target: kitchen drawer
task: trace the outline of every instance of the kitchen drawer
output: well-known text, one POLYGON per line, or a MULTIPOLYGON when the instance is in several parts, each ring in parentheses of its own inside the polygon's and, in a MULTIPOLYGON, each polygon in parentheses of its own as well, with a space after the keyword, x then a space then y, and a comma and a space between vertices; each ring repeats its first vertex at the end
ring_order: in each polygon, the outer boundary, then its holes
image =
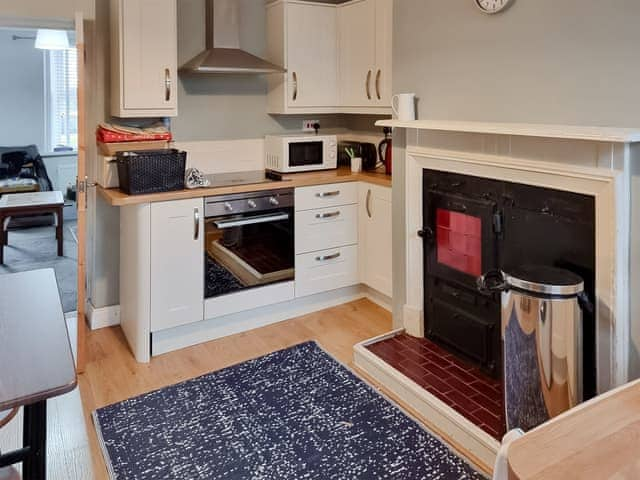
POLYGON ((331 248, 354 244, 358 243, 358 236, 357 205, 343 205, 334 207, 296 212, 295 217, 295 248, 296 254, 311 252, 331 248))
POLYGON ((104 188, 118 188, 119 183, 116 158, 111 156, 106 156, 98 155, 98 165, 96 182, 104 188))
POLYGON ((357 284, 359 280, 358 275, 358 251, 357 246, 353 245, 304 254, 296 255, 296 273, 295 288, 296 298, 357 284))
POLYGON ((358 182, 346 182, 344 183, 330 184, 307 187, 295 188, 295 207, 296 211, 300 211, 323 208, 341 205, 354 204, 358 202, 358 182))

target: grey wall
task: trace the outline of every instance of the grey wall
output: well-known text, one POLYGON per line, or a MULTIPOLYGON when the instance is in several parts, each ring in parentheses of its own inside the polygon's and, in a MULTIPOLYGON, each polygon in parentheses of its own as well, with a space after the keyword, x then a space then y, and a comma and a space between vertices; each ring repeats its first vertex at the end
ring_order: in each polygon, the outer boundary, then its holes
MULTIPOLYGON (((640 4, 637 0, 516 0, 506 12, 492 16, 481 14, 470 0, 396 0, 394 6, 393 66, 394 92, 416 92, 418 98, 418 116, 422 119, 466 120, 640 127, 640 63, 638 59, 640 4)), ((402 273, 394 276, 394 317, 400 315, 405 296, 405 280, 404 233, 397 234, 395 230, 405 228, 404 182, 397 176, 402 174, 397 161, 404 152, 394 150, 394 273, 402 273)), ((637 352, 632 343, 631 376, 640 376, 640 369, 633 367, 637 352)))
POLYGON ((32 37, 36 31, 23 30, 0 29, 0 62, 2 74, 0 74, 0 104, 2 112, 0 116, 0 145, 17 145, 36 144, 41 152, 45 151, 45 136, 44 113, 45 104, 44 91, 44 54, 42 50, 34 49, 34 40, 12 40, 13 35, 32 37))
POLYGON ((471 0, 396 0, 394 8, 394 92, 415 91, 419 97, 419 117, 426 119, 479 120, 596 125, 638 126, 640 122, 640 63, 638 59, 640 4, 637 0, 516 0, 506 12, 493 16, 480 13, 471 0))
MULTIPOLYGON (((271 116, 266 113, 267 82, 263 75, 233 75, 199 76, 180 76, 180 89, 178 94, 179 116, 172 120, 172 129, 176 139, 182 141, 257 138, 269 133, 277 133, 289 130, 300 130, 303 118, 318 119, 323 128, 344 127, 344 118, 338 115, 271 116)), ((181 65, 203 50, 205 42, 204 0, 179 0, 178 5, 178 64, 181 65)), ((263 56, 266 46, 266 11, 263 3, 256 0, 237 0, 240 4, 240 40, 242 48, 255 55, 263 56)))

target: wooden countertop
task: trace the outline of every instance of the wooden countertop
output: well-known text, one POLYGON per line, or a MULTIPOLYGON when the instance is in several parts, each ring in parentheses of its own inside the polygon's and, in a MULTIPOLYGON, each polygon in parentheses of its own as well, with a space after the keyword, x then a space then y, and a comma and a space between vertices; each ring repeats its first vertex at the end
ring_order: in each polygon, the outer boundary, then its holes
POLYGON ((557 480, 584 479, 640 479, 640 458, 638 454, 640 442, 640 381, 636 381, 585 403, 575 409, 534 430, 510 444, 508 458, 511 480, 529 480, 534 479, 557 480))
POLYGON ((128 195, 118 189, 106 189, 100 186, 97 187, 99 192, 111 206, 123 206, 164 201, 203 197, 223 194, 238 193, 285 188, 291 188, 336 183, 359 181, 363 181, 391 188, 391 177, 381 173, 369 172, 353 173, 347 168, 338 168, 340 169, 303 173, 288 174, 283 176, 284 181, 270 183, 242 185, 224 187, 206 188, 158 193, 154 194, 128 195))

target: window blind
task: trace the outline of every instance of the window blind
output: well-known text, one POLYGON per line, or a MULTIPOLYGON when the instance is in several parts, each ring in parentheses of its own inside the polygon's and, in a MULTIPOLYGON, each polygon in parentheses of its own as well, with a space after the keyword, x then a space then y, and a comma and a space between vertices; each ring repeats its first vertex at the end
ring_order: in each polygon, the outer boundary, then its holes
POLYGON ((77 150, 78 134, 77 125, 78 121, 77 102, 77 52, 75 48, 67 50, 48 50, 49 84, 48 119, 48 143, 51 151, 77 150))

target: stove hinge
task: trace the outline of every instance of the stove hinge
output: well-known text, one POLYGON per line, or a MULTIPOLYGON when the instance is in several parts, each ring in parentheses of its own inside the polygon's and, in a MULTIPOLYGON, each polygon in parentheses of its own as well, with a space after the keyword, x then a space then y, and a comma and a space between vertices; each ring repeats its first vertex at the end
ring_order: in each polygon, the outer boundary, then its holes
POLYGON ((493 226, 493 230, 496 235, 499 235, 503 233, 503 215, 501 211, 498 211, 493 214, 492 222, 493 226))

